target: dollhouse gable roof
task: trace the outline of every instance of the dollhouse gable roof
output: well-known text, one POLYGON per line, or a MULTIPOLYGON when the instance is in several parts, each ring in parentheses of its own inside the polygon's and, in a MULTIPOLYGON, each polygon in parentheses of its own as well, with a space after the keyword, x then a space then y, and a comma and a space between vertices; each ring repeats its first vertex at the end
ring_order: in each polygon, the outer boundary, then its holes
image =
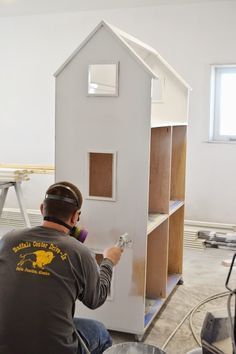
POLYGON ((114 38, 118 40, 127 50, 130 54, 150 76, 152 78, 158 78, 158 74, 155 70, 155 65, 164 65, 167 70, 171 71, 174 76, 185 86, 189 88, 188 84, 184 81, 174 69, 151 47, 142 42, 117 28, 111 25, 104 21, 101 21, 89 35, 85 39, 80 45, 63 64, 56 72, 53 76, 57 77, 73 59, 79 52, 88 42, 94 35, 94 34, 102 28, 104 28, 112 34, 114 38))
POLYGON ((120 36, 121 39, 123 39, 127 47, 131 48, 134 52, 136 56, 140 58, 149 69, 155 76, 155 78, 158 78, 158 74, 155 71, 155 67, 161 64, 161 65, 165 67, 167 71, 171 72, 186 88, 191 89, 191 88, 188 84, 172 67, 155 49, 145 43, 113 26, 109 25, 116 33, 116 34, 120 36))
POLYGON ((56 78, 72 60, 89 41, 95 34, 97 32, 102 28, 104 28, 112 34, 114 38, 116 38, 129 52, 134 58, 135 60, 139 62, 142 67, 147 71, 150 76, 154 78, 158 78, 158 77, 152 70, 143 60, 129 44, 123 36, 121 31, 113 26, 110 25, 104 21, 101 21, 95 28, 85 39, 79 46, 69 57, 56 72, 54 75, 56 78))

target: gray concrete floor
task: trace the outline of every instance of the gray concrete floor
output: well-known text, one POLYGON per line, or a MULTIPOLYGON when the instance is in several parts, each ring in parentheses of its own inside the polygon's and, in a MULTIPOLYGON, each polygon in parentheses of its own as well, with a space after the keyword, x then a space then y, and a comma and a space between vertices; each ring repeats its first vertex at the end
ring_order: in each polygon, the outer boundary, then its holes
MULTIPOLYGON (((177 287, 165 305, 154 320, 143 339, 144 343, 156 346, 161 349, 166 340, 190 309, 209 296, 226 291, 225 287, 225 283, 229 268, 222 265, 222 260, 230 258, 231 259, 234 252, 227 249, 218 249, 208 248, 203 250, 193 249, 184 249, 184 270, 183 274, 184 284, 177 287)), ((166 347, 165 352, 169 354, 185 354, 189 351, 198 347, 190 331, 188 318, 166 347)), ((205 316, 208 311, 219 309, 223 309, 226 311, 227 296, 222 298, 212 301, 202 306, 193 318, 194 330, 200 338, 200 333, 205 316)), ((130 341, 135 341, 134 335, 111 331, 114 344, 130 341)), ((236 280, 234 285, 236 286, 236 280)))

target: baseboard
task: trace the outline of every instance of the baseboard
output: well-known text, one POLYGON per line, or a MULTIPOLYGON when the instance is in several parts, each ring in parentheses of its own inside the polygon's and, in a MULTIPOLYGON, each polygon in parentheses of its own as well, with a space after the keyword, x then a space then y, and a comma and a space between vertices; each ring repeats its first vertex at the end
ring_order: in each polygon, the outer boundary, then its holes
POLYGON ((206 222, 191 220, 185 220, 184 227, 184 247, 189 248, 203 249, 204 248, 203 243, 204 240, 200 239, 198 239, 198 231, 205 230, 221 232, 223 233, 234 232, 236 231, 236 225, 232 224, 218 223, 210 222, 206 222))
MULTIPOLYGON (((197 221, 195 220, 185 220, 184 227, 184 247, 189 248, 202 249, 204 248, 203 243, 204 240, 198 239, 197 234, 198 236, 198 231, 205 230, 223 232, 225 233, 230 232, 236 232, 236 225, 230 224, 218 223, 197 221)), ((21 214, 19 209, 9 208, 4 208, 0 220, 0 226, 8 226, 16 228, 24 228, 25 226, 24 221, 21 214)), ((31 226, 36 226, 42 224, 42 216, 39 210, 28 209, 27 212, 30 220, 31 226)))

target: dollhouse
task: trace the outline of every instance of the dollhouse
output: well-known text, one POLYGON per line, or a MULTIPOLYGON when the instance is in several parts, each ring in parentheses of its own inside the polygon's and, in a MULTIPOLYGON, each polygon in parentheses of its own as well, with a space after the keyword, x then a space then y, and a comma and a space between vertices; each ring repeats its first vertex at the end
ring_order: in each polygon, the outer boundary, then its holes
POLYGON ((55 74, 56 80, 56 180, 69 180, 80 188, 84 198, 80 224, 88 229, 89 235, 86 241, 87 246, 95 252, 98 263, 102 260, 102 252, 104 248, 114 245, 122 234, 127 233, 132 243, 124 252, 120 263, 115 267, 110 295, 105 304, 97 310, 89 310, 79 303, 76 310, 80 316, 100 320, 110 329, 132 333, 138 337, 142 336, 176 285, 182 281, 184 205, 187 115, 190 87, 172 67, 152 48, 133 37, 102 21, 72 54, 55 74))

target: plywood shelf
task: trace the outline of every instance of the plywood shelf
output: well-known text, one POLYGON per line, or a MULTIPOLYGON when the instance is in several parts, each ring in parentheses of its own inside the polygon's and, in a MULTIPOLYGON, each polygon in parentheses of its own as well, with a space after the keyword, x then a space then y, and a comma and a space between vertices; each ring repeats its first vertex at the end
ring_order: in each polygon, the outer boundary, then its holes
POLYGON ((146 307, 144 321, 145 328, 147 328, 162 306, 180 279, 182 274, 183 252, 184 199, 185 193, 185 174, 186 152, 186 124, 167 122, 162 121, 159 126, 152 125, 151 132, 150 171, 149 210, 147 230, 148 237, 147 242, 147 250, 146 297, 146 307))
POLYGON ((164 121, 152 119, 151 124, 151 128, 166 127, 181 126, 185 126, 188 124, 184 122, 165 121, 164 121))
POLYGON ((174 289, 178 283, 182 278, 182 274, 181 274, 175 273, 177 274, 168 274, 167 283, 167 296, 169 296, 174 289))
POLYGON ((164 298, 159 297, 155 298, 156 299, 146 297, 145 302, 145 309, 144 324, 146 330, 150 324, 152 321, 161 309, 168 297, 172 292, 178 283, 182 276, 181 274, 169 274, 167 278, 167 290, 166 297, 164 298))
POLYGON ((169 215, 171 215, 176 212, 176 211, 184 205, 184 201, 175 200, 171 200, 169 203, 169 215))
POLYGON ((164 298, 150 299, 146 298, 145 303, 145 308, 144 325, 145 329, 149 326, 154 318, 160 310, 164 303, 165 303, 165 299, 164 298))
POLYGON ((168 219, 168 214, 149 214, 148 217, 148 223, 147 230, 147 234, 149 234, 156 228, 160 225, 166 220, 168 219))

